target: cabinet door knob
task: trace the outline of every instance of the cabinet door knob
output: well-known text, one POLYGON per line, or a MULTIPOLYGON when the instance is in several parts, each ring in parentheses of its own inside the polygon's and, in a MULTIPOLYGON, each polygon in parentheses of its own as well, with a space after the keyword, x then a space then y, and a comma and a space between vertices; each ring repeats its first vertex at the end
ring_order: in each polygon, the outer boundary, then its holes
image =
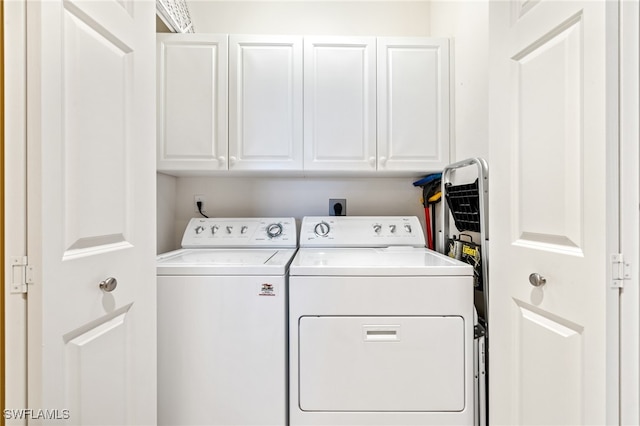
POLYGON ((376 160, 375 157, 371 156, 370 158, 369 156, 369 162, 372 168, 375 168, 375 164, 376 160))
POLYGON ((231 156, 230 155, 229 160, 230 165, 234 165, 235 164, 237 160, 235 156, 231 156))
POLYGON ((222 156, 219 156, 218 159, 219 165, 224 166, 226 162, 226 157, 222 156))
POLYGON ((380 158, 380 165, 384 167, 385 165, 386 167, 387 159, 388 161, 387 157, 383 157, 385 156, 381 157, 380 158))

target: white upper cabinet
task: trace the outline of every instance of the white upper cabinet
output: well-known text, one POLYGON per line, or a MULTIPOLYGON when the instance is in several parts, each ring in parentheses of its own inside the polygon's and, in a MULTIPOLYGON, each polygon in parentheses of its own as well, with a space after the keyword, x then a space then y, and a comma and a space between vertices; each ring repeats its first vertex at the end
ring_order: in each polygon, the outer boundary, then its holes
POLYGON ((331 174, 366 173, 402 175, 440 171, 450 162, 449 71, 449 40, 441 38, 328 37, 185 34, 158 34, 158 170, 175 174, 224 171, 228 173, 274 172, 325 173, 331 174))
POLYGON ((332 171, 376 171, 376 74, 375 37, 305 37, 304 42, 304 169, 311 171, 317 170, 332 171))
POLYGON ((229 170, 273 170, 277 171, 302 170, 302 36, 252 36, 231 35, 230 39, 229 64, 229 87, 230 91, 229 104, 229 170))
POLYGON ((378 171, 420 171, 425 172, 442 170, 449 162, 449 141, 450 135, 449 112, 449 44, 447 39, 429 38, 377 38, 378 85, 377 90, 377 111, 378 171))
POLYGON ((158 152, 158 171, 207 171, 227 169, 228 125, 227 77, 228 35, 196 34, 158 34, 157 39, 157 56, 158 118, 157 122, 158 152))

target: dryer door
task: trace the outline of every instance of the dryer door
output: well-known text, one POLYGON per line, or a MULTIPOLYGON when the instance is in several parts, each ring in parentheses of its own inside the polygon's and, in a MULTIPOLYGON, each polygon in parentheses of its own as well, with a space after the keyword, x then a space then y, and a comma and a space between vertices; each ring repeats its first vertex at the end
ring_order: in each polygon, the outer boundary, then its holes
POLYGON ((373 411, 388 412, 463 411, 465 406, 464 319, 458 316, 408 316, 400 317, 378 316, 367 317, 357 316, 302 316, 299 322, 299 385, 300 408, 304 411, 373 411))

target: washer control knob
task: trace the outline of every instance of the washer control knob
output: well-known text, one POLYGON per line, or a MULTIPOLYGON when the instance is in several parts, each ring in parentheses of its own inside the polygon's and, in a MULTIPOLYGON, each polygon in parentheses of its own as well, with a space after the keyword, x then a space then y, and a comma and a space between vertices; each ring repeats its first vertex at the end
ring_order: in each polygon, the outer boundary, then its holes
POLYGON ((390 225, 389 224, 390 231, 391 233, 395 233, 396 231, 396 225, 394 224, 390 225))
POLYGON ((226 228, 227 234, 231 234, 233 229, 233 226, 226 226, 226 228))
POLYGON ((330 225, 323 221, 315 225, 314 230, 315 234, 318 236, 325 237, 329 234, 330 230, 330 225))
POLYGON ((267 226, 267 235, 271 238, 275 238, 281 235, 283 231, 283 228, 281 224, 277 223, 274 223, 267 226))
POLYGON ((373 228, 376 234, 380 234, 381 233, 382 225, 378 224, 375 224, 374 223, 373 228))
POLYGON ((215 225, 211 226, 211 231, 212 235, 215 235, 219 228, 219 226, 218 225, 215 225))
POLYGON ((410 224, 405 224, 404 227, 406 231, 406 232, 410 233, 412 232, 412 228, 410 224))
POLYGON ((196 234, 198 234, 202 233, 205 229, 203 226, 197 226, 195 229, 196 234))
POLYGON ((248 228, 249 227, 245 225, 241 227, 241 234, 245 234, 247 232, 248 228))

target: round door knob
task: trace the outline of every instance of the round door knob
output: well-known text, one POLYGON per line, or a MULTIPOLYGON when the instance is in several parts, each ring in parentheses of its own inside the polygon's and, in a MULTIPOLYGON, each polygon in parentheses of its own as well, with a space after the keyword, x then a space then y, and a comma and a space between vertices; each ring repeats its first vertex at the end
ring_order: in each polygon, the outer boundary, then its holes
POLYGON ((546 278, 537 273, 533 273, 529 275, 529 281, 532 286, 537 287, 543 286, 546 282, 546 278))
POLYGON ((117 286, 117 279, 112 277, 110 277, 100 282, 99 285, 100 289, 105 292, 112 292, 117 286))

